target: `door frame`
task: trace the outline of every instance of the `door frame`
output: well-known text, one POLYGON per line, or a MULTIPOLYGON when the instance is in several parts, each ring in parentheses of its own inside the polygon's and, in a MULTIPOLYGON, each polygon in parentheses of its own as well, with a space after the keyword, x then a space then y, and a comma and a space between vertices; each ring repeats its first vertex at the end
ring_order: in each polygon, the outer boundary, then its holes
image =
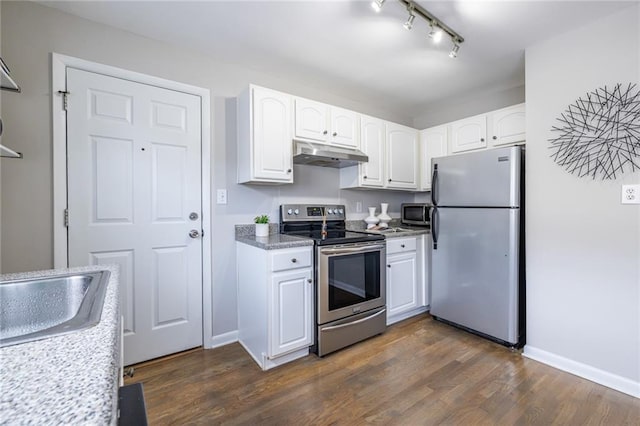
POLYGON ((202 315, 203 344, 205 348, 211 346, 212 325, 211 298, 213 282, 212 277, 212 247, 211 228, 212 220, 211 195, 211 166, 213 162, 211 146, 211 119, 210 90, 136 72, 51 52, 51 90, 53 158, 53 240, 54 268, 68 268, 68 238, 64 211, 67 207, 67 151, 66 110, 64 109, 62 92, 66 92, 66 68, 70 67, 86 71, 194 95, 201 98, 201 154, 202 228, 203 232, 202 243, 202 315))

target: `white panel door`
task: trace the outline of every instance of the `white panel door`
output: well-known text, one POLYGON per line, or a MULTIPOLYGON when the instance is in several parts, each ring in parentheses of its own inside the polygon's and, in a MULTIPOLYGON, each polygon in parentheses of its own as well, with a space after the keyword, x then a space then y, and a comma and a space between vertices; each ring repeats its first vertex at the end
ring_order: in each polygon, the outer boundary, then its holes
POLYGON ((256 87, 253 91, 253 112, 254 174, 255 178, 287 182, 293 182, 292 160, 291 98, 287 94, 256 87))
POLYGON ((67 116, 68 204, 70 221, 68 230, 69 266, 80 266, 90 264, 118 264, 120 268, 120 294, 121 312, 124 317, 124 361, 127 365, 202 345, 202 239, 188 235, 192 229, 201 233, 201 150, 200 97, 116 78, 67 68, 67 89, 70 93, 67 116), (189 219, 192 212, 198 217, 189 219))
POLYGON ((360 144, 359 123, 359 115, 355 112, 335 107, 331 107, 330 110, 331 132, 331 136, 330 140, 332 144, 344 146, 351 148, 359 148, 360 144))
POLYGON ((487 147, 486 136, 486 115, 481 115, 457 121, 451 124, 451 152, 454 153, 483 148, 487 147))
POLYGON ((415 250, 414 252, 389 255, 387 261, 387 284, 388 306, 387 317, 402 313, 418 307, 420 305, 418 288, 417 265, 417 256, 415 250))
POLYGON ((493 112, 489 116, 489 134, 491 137, 491 144, 494 146, 499 146, 524 142, 526 138, 526 127, 525 104, 521 104, 493 112))
POLYGON ((325 104, 301 98, 295 98, 295 137, 300 138, 313 140, 325 143, 328 139, 328 106, 325 104))
POLYGON ((273 274, 271 288, 270 325, 269 323, 270 338, 269 358, 273 358, 311 345, 313 332, 312 327, 313 310, 311 269, 303 269, 285 273, 273 274))
POLYGON ((418 132, 414 129, 394 123, 387 123, 386 139, 387 147, 387 187, 399 189, 417 189, 418 185, 418 132))
POLYGON ((374 117, 361 116, 361 136, 362 134, 361 145, 362 150, 368 157, 368 162, 359 164, 360 172, 360 185, 368 187, 384 187, 384 172, 385 132, 385 125, 383 121, 374 117))
POLYGON ((446 125, 444 125, 424 130, 420 132, 421 151, 421 159, 420 163, 421 167, 421 189, 426 191, 431 189, 432 172, 431 159, 447 155, 448 134, 446 125))

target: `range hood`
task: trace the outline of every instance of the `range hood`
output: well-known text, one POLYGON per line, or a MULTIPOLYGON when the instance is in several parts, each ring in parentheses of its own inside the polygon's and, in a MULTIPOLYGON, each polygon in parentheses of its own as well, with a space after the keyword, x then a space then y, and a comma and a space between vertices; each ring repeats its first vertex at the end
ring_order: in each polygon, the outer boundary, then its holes
POLYGON ((294 141, 294 149, 293 164, 302 164, 326 167, 340 168, 352 166, 364 162, 368 162, 368 156, 361 151, 354 149, 333 146, 315 143, 300 141, 294 141))

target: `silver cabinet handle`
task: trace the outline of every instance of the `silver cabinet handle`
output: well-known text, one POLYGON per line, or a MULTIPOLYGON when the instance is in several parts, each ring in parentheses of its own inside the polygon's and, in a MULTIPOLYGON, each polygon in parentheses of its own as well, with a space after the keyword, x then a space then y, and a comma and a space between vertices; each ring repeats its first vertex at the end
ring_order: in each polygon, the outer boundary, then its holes
POLYGON ((327 135, 328 131, 326 130, 324 130, 323 133, 323 135, 327 135))
POLYGON ((486 140, 483 138, 481 138, 480 141, 483 142, 486 140))
POLYGON ((333 135, 333 137, 337 136, 337 132, 334 132, 333 135))
POLYGON ((297 261, 297 259, 296 258, 292 258, 291 261, 292 263, 296 263, 297 261))
POLYGON ((308 283, 312 283, 312 279, 308 279, 307 281, 308 283))
POLYGON ((497 136, 493 136, 492 138, 493 140, 497 140, 497 136))
POLYGON ((193 238, 194 239, 199 237, 200 236, 200 232, 198 230, 192 229, 189 233, 189 237, 193 238))
POLYGON ((401 244, 401 248, 405 248, 405 244, 401 244))
POLYGON ((287 173, 291 173, 292 171, 292 169, 287 169, 287 173))
POLYGON ((382 309, 382 310, 374 314, 358 320, 344 324, 337 325, 335 326, 325 327, 320 330, 324 331, 329 331, 346 327, 352 326, 358 324, 376 317, 386 312, 386 309, 382 309))

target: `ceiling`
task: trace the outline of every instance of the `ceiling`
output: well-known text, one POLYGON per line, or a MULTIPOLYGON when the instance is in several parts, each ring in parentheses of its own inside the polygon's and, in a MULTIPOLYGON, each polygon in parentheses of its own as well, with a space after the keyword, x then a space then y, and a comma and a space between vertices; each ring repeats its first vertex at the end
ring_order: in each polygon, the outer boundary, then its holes
POLYGON ((433 45, 427 37, 428 25, 418 17, 411 32, 402 28, 408 14, 403 4, 397 0, 388 0, 380 13, 373 12, 369 0, 267 1, 44 1, 40 3, 95 21, 201 52, 223 62, 233 63, 342 95, 359 102, 381 105, 407 117, 413 117, 440 100, 513 88, 524 85, 524 51, 527 46, 628 6, 634 2, 596 1, 431 1, 417 0, 419 4, 465 38, 457 59, 447 57, 452 44, 446 38, 438 45, 433 45))

